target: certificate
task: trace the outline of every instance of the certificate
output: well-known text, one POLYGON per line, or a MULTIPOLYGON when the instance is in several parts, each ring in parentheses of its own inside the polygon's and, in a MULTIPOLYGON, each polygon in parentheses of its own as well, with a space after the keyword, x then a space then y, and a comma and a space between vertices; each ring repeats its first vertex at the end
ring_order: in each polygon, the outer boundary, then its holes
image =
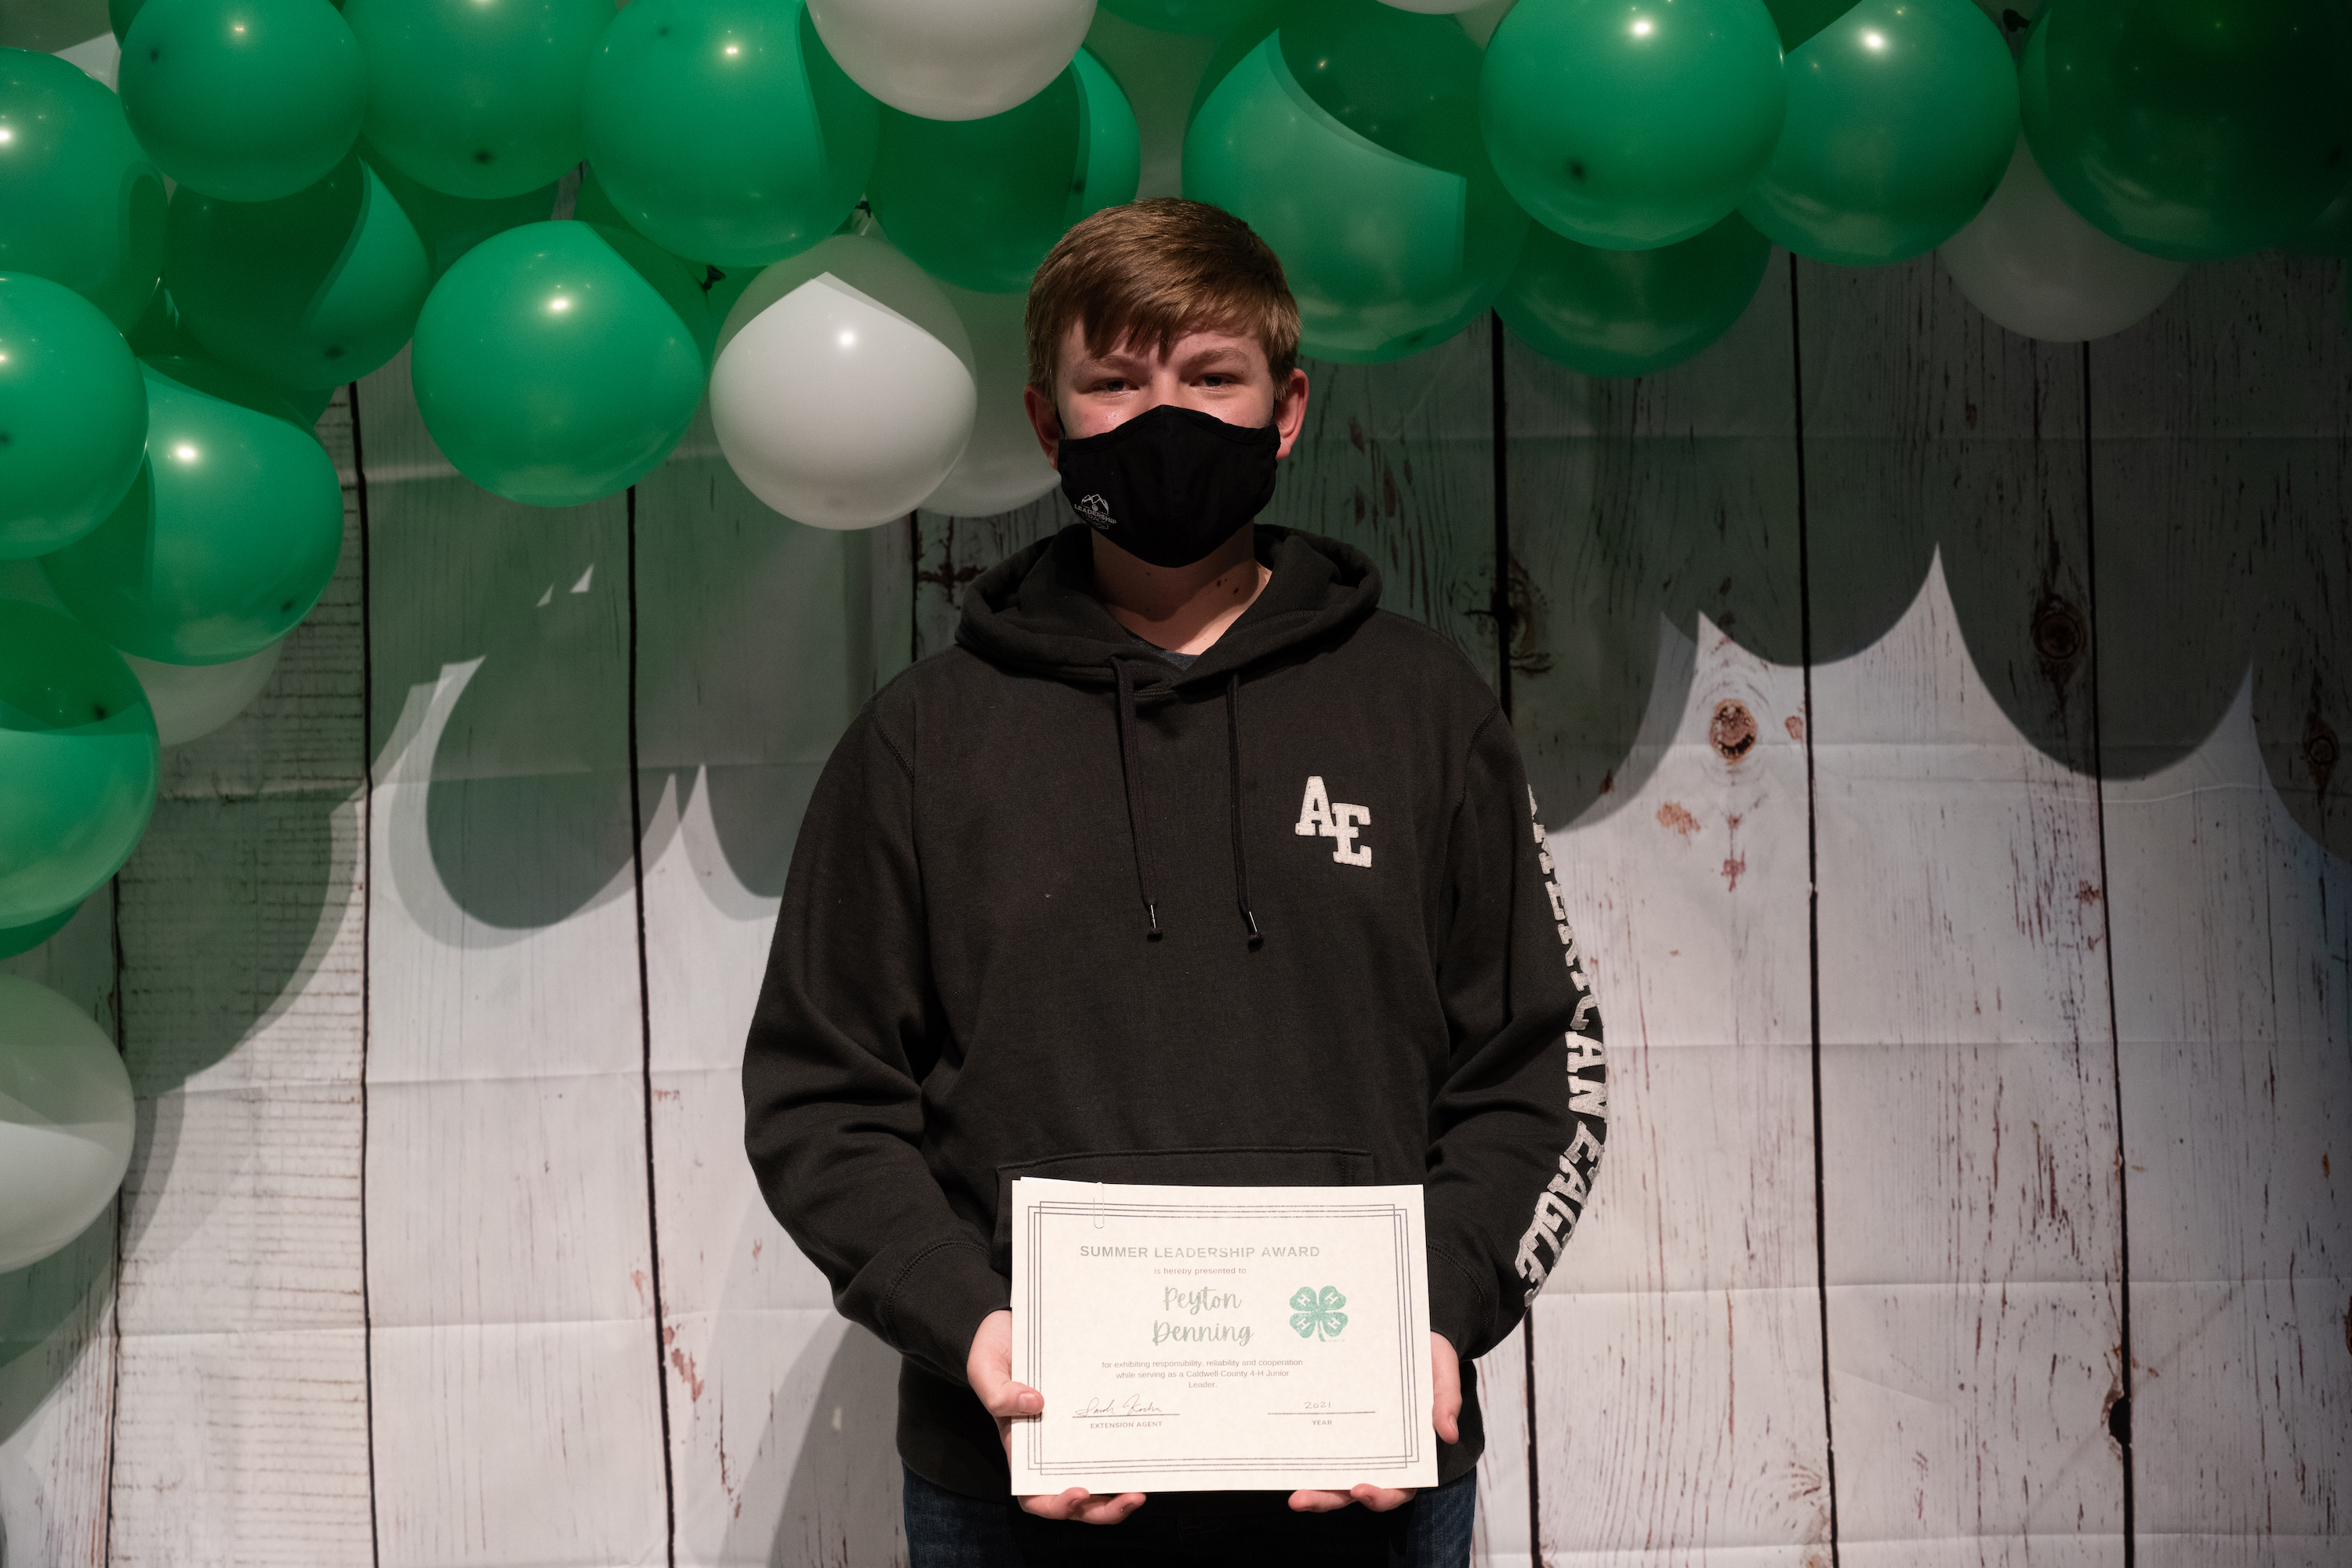
POLYGON ((1428 1487, 1437 1483, 1421 1187, 1210 1187, 1109 1184, 1024 1178, 1012 1183, 1013 1376, 1044 1394, 1043 1415, 1014 1424, 1009 1458, 1014 1495, 1060 1492, 1076 1485, 1092 1492, 1428 1487))

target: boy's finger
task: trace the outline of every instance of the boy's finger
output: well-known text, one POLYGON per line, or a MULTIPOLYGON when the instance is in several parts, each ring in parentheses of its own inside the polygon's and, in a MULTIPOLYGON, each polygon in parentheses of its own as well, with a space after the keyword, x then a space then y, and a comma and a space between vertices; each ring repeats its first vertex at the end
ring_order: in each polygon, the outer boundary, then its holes
POLYGON ((1047 1494, 1021 1498, 1020 1502, 1024 1511, 1053 1521, 1103 1524, 1119 1523, 1146 1500, 1143 1493, 1125 1493, 1113 1496, 1096 1496, 1075 1487, 1060 1494, 1047 1494))
POLYGON ((1084 1522, 1099 1525, 1113 1525, 1123 1521, 1146 1500, 1142 1493, 1123 1493, 1116 1496, 1093 1498, 1075 1510, 1074 1516, 1084 1522))
POLYGON ((1318 1489, 1302 1489, 1294 1493, 1288 1500, 1290 1508, 1296 1511, 1318 1512, 1331 1511, 1349 1506, 1355 1500, 1347 1493, 1318 1489))
POLYGON ((1035 1415, 1043 1411, 1042 1394, 1035 1389, 1008 1379, 986 1390, 975 1387, 974 1391, 992 1415, 1005 1418, 1035 1415))

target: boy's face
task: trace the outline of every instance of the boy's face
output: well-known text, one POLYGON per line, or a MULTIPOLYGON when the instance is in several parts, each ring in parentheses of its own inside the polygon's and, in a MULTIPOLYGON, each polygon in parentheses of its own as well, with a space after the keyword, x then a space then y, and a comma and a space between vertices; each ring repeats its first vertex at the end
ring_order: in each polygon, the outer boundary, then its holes
POLYGON ((1071 324, 1057 355, 1057 395, 1050 402, 1034 386, 1025 389, 1025 405, 1046 458, 1057 466, 1059 441, 1101 434, 1163 403, 1197 410, 1233 425, 1253 426, 1276 426, 1281 437, 1276 457, 1287 457, 1303 424, 1308 381, 1304 372, 1294 368, 1277 389, 1263 349, 1254 338, 1218 331, 1195 331, 1181 337, 1161 355, 1154 344, 1139 347, 1124 340, 1099 357, 1087 351, 1081 322, 1071 324))

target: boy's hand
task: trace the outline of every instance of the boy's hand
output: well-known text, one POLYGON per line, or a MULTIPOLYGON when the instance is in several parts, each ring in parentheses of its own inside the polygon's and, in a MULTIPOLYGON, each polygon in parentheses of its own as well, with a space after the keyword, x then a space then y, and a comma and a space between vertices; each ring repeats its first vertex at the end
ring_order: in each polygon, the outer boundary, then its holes
MULTIPOLYGON (((994 1419, 1009 1458, 1010 1435, 1013 1420, 1034 1417, 1044 1410, 1042 1394, 1012 1379, 1012 1318, 1008 1310, 990 1313, 977 1330, 967 1360, 967 1382, 994 1419)), ((1018 1500, 1024 1510, 1045 1519, 1113 1525, 1124 1520, 1146 1500, 1143 1493, 1131 1492, 1098 1498, 1076 1487, 1059 1494, 1024 1496, 1018 1500)))
MULTIPOLYGON (((1447 1443, 1459 1441, 1458 1417, 1462 1405, 1458 1357, 1450 1341, 1434 1331, 1430 1334, 1433 1373, 1433 1415, 1435 1433, 1447 1443)), ((1413 1498, 1416 1489, 1388 1489, 1362 1483, 1346 1492, 1304 1489, 1293 1493, 1288 1505, 1295 1511, 1330 1511, 1359 1502, 1372 1511, 1389 1511, 1413 1498)))

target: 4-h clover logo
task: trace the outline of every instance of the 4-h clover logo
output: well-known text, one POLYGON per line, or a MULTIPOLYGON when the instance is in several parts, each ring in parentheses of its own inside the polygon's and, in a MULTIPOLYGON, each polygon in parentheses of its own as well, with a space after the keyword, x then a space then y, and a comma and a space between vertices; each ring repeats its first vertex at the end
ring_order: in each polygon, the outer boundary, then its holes
POLYGON ((1346 1297, 1335 1288, 1326 1286, 1318 1294, 1313 1287, 1302 1287, 1292 1298, 1290 1304, 1294 1310, 1290 1326, 1303 1338, 1320 1337, 1327 1340, 1338 1337, 1347 1326, 1348 1319, 1342 1309, 1346 1304, 1346 1297))

